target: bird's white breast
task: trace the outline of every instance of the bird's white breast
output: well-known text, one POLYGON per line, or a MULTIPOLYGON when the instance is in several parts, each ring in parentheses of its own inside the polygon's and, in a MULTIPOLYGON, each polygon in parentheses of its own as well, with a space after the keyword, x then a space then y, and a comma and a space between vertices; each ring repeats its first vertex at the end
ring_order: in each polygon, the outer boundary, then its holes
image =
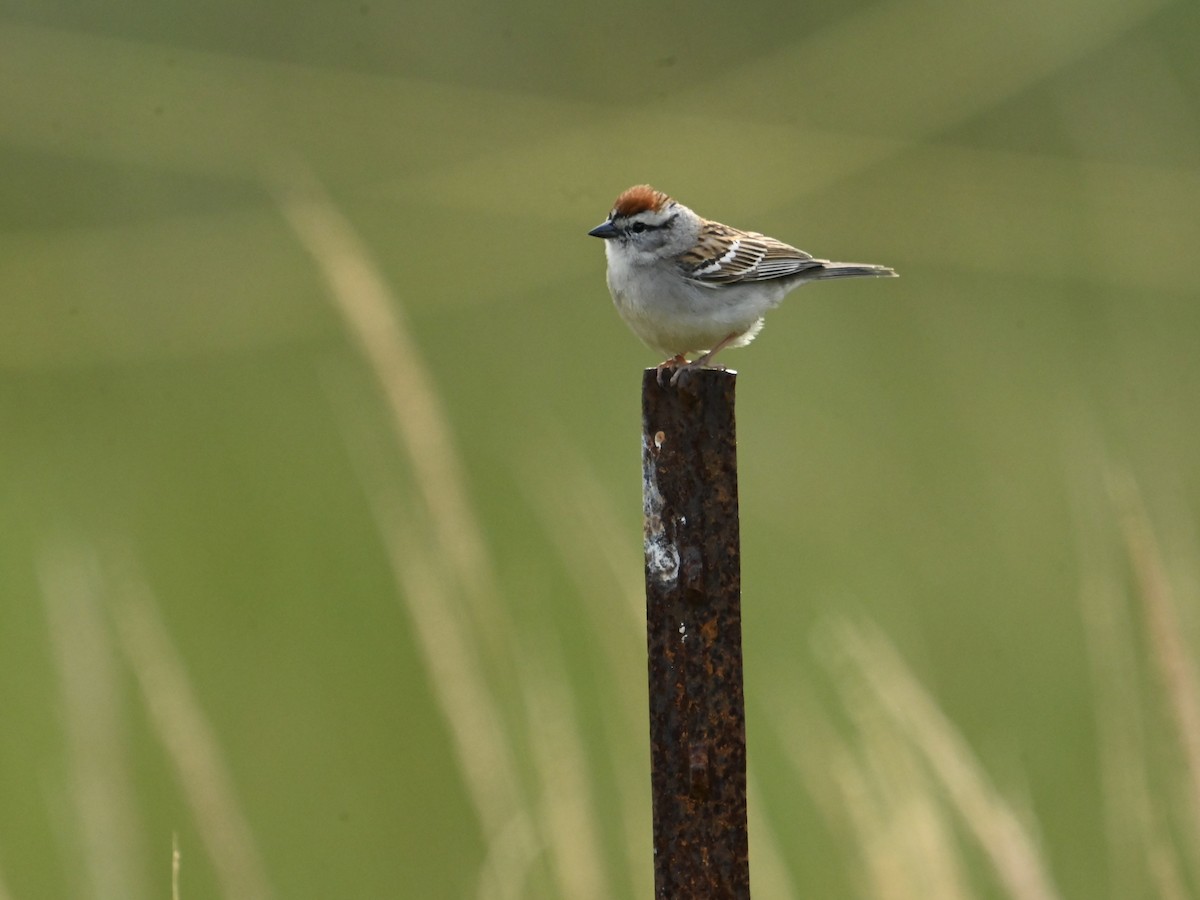
POLYGON ((723 285, 718 287, 709 287, 686 279, 670 261, 655 259, 646 264, 613 241, 606 244, 608 286, 618 312, 634 333, 650 347, 668 356, 708 350, 732 334, 741 336, 729 346, 740 346, 750 342, 761 326, 762 315, 782 299, 791 285, 764 283, 723 285))

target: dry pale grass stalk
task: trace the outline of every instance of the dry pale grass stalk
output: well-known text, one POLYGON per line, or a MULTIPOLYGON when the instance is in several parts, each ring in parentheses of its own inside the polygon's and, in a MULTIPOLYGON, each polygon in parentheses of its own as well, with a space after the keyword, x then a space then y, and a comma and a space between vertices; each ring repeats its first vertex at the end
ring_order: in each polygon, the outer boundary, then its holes
POLYGON ((71 785, 70 792, 80 833, 83 863, 80 869, 82 895, 100 898, 131 898, 147 896, 137 847, 139 830, 126 751, 128 740, 120 698, 121 692, 110 631, 103 609, 103 585, 94 551, 83 544, 60 542, 44 546, 38 560, 38 573, 55 663, 58 670, 71 785))
POLYGON ((485 857, 477 878, 477 897, 519 900, 522 884, 540 850, 530 807, 523 796, 513 744, 485 670, 479 646, 455 588, 441 573, 446 561, 424 540, 386 472, 386 464, 354 400, 355 394, 330 371, 327 378, 346 440, 346 447, 369 504, 401 598, 411 619, 434 697, 448 725, 457 762, 485 840, 485 857))
POLYGON ((1152 799, 1147 770, 1148 760, 1144 738, 1144 716, 1138 683, 1138 666, 1132 651, 1130 636, 1134 633, 1120 589, 1098 569, 1085 564, 1080 591, 1081 610, 1092 675, 1108 851, 1105 858, 1110 871, 1111 897, 1131 896, 1147 871, 1158 886, 1159 897, 1175 896, 1167 885, 1179 882, 1178 859, 1164 833, 1161 812, 1152 799))
POLYGON ((588 781, 589 764, 565 660, 556 651, 556 643, 552 636, 544 635, 521 653, 521 676, 531 732, 538 736, 531 744, 540 780, 541 811, 539 816, 543 829, 543 840, 549 848, 560 897, 575 900, 603 900, 613 896, 603 860, 603 845, 597 825, 596 805, 588 781))
POLYGON ((281 184, 280 199, 283 212, 297 237, 316 263, 328 285, 333 305, 377 378, 386 399, 397 439, 407 452, 432 521, 440 554, 447 560, 449 570, 465 589, 470 599, 489 605, 495 583, 482 533, 467 497, 465 476, 451 432, 435 388, 405 319, 403 308, 389 288, 349 221, 332 203, 312 178, 295 172, 293 181, 281 184))
POLYGON ((837 630, 839 644, 878 707, 916 750, 989 860, 1008 895, 1021 900, 1055 900, 1060 896, 1032 838, 1012 808, 998 795, 966 743, 905 665, 889 642, 876 630, 843 623, 837 630))
POLYGON ((545 534, 554 544, 590 620, 590 631, 607 667, 607 697, 616 701, 603 704, 608 751, 617 780, 626 866, 632 880, 627 894, 642 897, 653 891, 653 870, 645 851, 652 846, 652 821, 644 767, 649 754, 647 713, 645 709, 646 673, 645 590, 640 562, 642 551, 635 531, 623 531, 609 495, 576 449, 553 436, 546 436, 537 445, 548 448, 560 477, 552 484, 538 474, 540 461, 534 459, 523 482, 530 494, 531 506, 538 512, 545 534))
POLYGON ((1136 625, 1131 621, 1125 586, 1110 544, 1111 506, 1084 473, 1105 471, 1097 440, 1076 440, 1068 460, 1086 459, 1088 464, 1069 467, 1073 518, 1080 562, 1080 607, 1093 689, 1107 846, 1105 861, 1109 874, 1109 897, 1120 898, 1139 895, 1147 878, 1154 887, 1155 896, 1183 900, 1180 859, 1166 831, 1161 805, 1154 800, 1151 792, 1142 679, 1135 641, 1136 625))
POLYGON ((526 873, 539 853, 531 806, 522 793, 513 735, 506 726, 487 668, 488 650, 496 657, 506 656, 512 628, 503 613, 483 534, 468 499, 463 469, 439 398, 401 310, 352 227, 310 178, 300 177, 280 187, 281 206, 289 222, 330 286, 332 301, 385 394, 396 439, 406 451, 432 526, 432 537, 411 526, 412 515, 398 499, 360 441, 349 440, 348 448, 359 472, 396 579, 414 624, 433 690, 453 735, 456 754, 484 833, 487 853, 478 881, 478 897, 520 898, 526 873))
POLYGON ((787 856, 778 832, 765 813, 766 806, 755 767, 748 762, 747 782, 748 786, 748 829, 750 844, 750 858, 753 864, 751 876, 755 895, 782 900, 798 897, 797 889, 787 864, 787 856))
POLYGON ((812 702, 798 709, 794 696, 777 696, 775 709, 787 711, 778 719, 780 734, 797 769, 832 829, 843 832, 845 845, 856 848, 862 865, 855 871, 858 895, 873 900, 964 900, 973 896, 962 868, 961 852, 950 815, 938 798, 942 794, 904 735, 900 734, 858 682, 844 679, 837 685, 857 734, 853 742, 845 740, 812 702))
MULTIPOLYGON (((513 754, 513 742, 500 714, 468 629, 443 579, 421 558, 414 535, 409 534, 399 509, 393 506, 377 510, 395 574, 416 628, 432 687, 453 734, 457 756, 487 842, 487 858, 480 874, 478 896, 518 899, 526 871, 538 852, 529 805, 521 794, 518 767, 513 754)), ((385 503, 384 494, 376 492, 376 504, 385 503)))
POLYGON ((833 831, 840 834, 845 845, 856 848, 861 865, 852 872, 858 896, 874 900, 889 900, 908 897, 899 882, 894 851, 880 841, 885 815, 879 808, 879 801, 855 752, 814 704, 808 703, 802 711, 798 711, 795 695, 779 693, 774 699, 773 709, 790 711, 773 719, 781 744, 788 749, 790 760, 833 831))
POLYGON ((1151 658, 1156 667, 1174 729, 1181 749, 1187 776, 1192 833, 1188 844, 1194 848, 1200 840, 1200 681, 1184 639, 1177 604, 1159 546, 1133 478, 1114 475, 1110 479, 1111 490, 1121 514, 1121 524, 1128 554, 1137 584, 1151 658))
MULTIPOLYGON (((632 532, 624 528, 613 505, 612 494, 606 490, 577 448, 553 434, 538 441, 538 446, 550 448, 545 459, 531 460, 523 483, 536 489, 531 499, 544 524, 546 534, 554 543, 585 598, 597 599, 597 611, 603 616, 599 633, 616 639, 622 648, 613 655, 613 665, 627 668, 622 649, 632 643, 641 654, 645 643, 645 584, 642 576, 640 531, 632 532), (549 459, 553 459, 553 468, 561 475, 552 482, 543 476, 549 459), (621 615, 619 619, 614 617, 614 609, 621 615)), ((640 518, 641 498, 638 494, 636 507, 640 518)), ((637 459, 632 449, 630 460, 637 459)))
POLYGON ((140 687, 152 725, 171 760, 213 867, 223 896, 240 900, 268 900, 273 894, 251 827, 239 804, 236 791, 217 738, 190 683, 184 663, 158 613, 157 604, 149 588, 128 560, 123 560, 113 608, 121 649, 140 687))
MULTIPOLYGON (((863 805, 875 816, 869 827, 875 833, 867 845, 880 857, 891 860, 890 871, 878 871, 872 898, 959 900, 970 896, 961 867, 961 854, 947 810, 939 800, 940 793, 927 766, 922 765, 916 751, 871 698, 863 697, 846 705, 856 724, 859 736, 855 756, 846 763, 857 764, 862 783, 859 791, 873 795, 875 803, 863 805)), ((865 837, 869 834, 868 826, 859 826, 865 837)))
POLYGON ((1174 847, 1164 840, 1158 840, 1147 847, 1148 868, 1155 895, 1160 900, 1191 900, 1194 896, 1185 885, 1185 881, 1179 865, 1179 859, 1174 847))
POLYGON ((425 539, 399 494, 364 416, 355 415, 354 389, 331 375, 327 380, 346 439, 346 447, 372 513, 402 599, 411 618, 434 695, 450 727, 459 764, 485 834, 528 834, 528 828, 512 830, 511 816, 522 806, 517 762, 512 753, 512 738, 500 713, 475 634, 454 584, 444 577, 445 560, 425 539))
POLYGON ((177 833, 172 833, 172 840, 171 871, 171 894, 172 900, 181 900, 180 887, 181 857, 177 833))

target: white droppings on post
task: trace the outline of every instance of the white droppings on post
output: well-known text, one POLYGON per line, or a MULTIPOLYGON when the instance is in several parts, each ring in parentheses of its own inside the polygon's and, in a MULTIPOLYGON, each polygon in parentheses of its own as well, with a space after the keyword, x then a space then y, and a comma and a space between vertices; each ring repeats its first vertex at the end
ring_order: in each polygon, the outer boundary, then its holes
POLYGON ((663 517, 664 499, 657 485, 657 471, 655 461, 655 453, 661 446, 664 437, 661 431, 654 436, 654 452, 647 446, 643 446, 643 494, 645 523, 644 532, 646 567, 649 574, 661 583, 673 585, 678 579, 680 564, 679 552, 673 541, 668 537, 663 517))

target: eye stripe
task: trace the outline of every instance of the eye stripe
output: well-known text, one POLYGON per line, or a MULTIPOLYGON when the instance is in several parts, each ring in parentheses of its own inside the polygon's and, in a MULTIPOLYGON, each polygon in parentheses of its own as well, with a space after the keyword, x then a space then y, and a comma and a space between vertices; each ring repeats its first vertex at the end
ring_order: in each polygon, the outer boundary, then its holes
POLYGON ((633 233, 635 234, 664 229, 670 227, 679 215, 677 213, 672 215, 662 223, 655 224, 643 221, 639 221, 628 223, 618 227, 625 233, 633 233))

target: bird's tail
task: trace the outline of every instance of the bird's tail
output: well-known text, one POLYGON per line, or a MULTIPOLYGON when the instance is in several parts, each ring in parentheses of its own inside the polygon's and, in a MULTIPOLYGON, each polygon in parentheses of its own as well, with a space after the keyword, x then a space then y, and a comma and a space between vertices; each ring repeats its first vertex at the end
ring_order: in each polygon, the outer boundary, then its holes
POLYGON ((817 277, 821 279, 847 277, 898 277, 897 273, 889 267, 876 265, 840 262, 824 262, 817 277))

